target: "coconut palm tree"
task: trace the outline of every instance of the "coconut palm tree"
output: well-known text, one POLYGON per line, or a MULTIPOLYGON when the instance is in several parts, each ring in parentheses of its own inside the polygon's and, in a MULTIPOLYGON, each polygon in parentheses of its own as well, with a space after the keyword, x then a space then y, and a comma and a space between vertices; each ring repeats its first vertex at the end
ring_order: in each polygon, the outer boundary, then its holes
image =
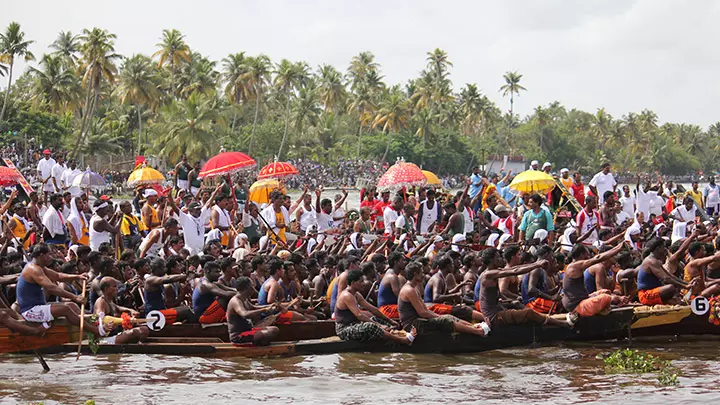
POLYGON ((346 88, 341 74, 333 67, 329 65, 321 65, 319 72, 319 87, 318 89, 320 98, 324 106, 324 110, 326 113, 331 112, 337 112, 341 110, 338 107, 344 103, 347 96, 346 88))
POLYGON ((374 54, 368 51, 360 53, 352 58, 351 62, 348 68, 348 76, 350 80, 351 87, 354 91, 359 87, 368 83, 369 76, 373 73, 377 74, 379 66, 374 60, 374 54))
POLYGON ((255 107, 253 125, 251 132, 251 136, 248 148, 248 153, 251 153, 252 151, 259 113, 261 100, 263 96, 264 89, 269 80, 271 69, 271 63, 269 57, 261 54, 256 57, 251 57, 247 59, 247 70, 244 74, 243 80, 247 82, 250 89, 255 100, 255 107))
POLYGON ((143 55, 134 55, 130 58, 126 59, 120 71, 118 87, 115 90, 115 95, 118 97, 121 104, 130 104, 134 105, 137 113, 138 125, 138 131, 137 152, 141 154, 142 134, 142 111, 143 107, 155 107, 159 101, 160 97, 158 90, 158 78, 153 68, 151 59, 143 55))
MULTIPOLYGON (((248 101, 251 90, 246 81, 246 74, 248 70, 244 51, 230 55, 223 59, 223 71, 221 75, 222 79, 226 83, 224 93, 231 104, 238 106, 242 102, 248 101)), ((237 116, 237 110, 234 110, 230 133, 234 133, 237 116)))
POLYGON ((76 108, 78 106, 82 90, 79 80, 70 69, 65 68, 65 62, 63 57, 59 55, 45 54, 40 61, 41 70, 30 66, 29 71, 34 78, 33 87, 33 97, 32 101, 36 104, 46 104, 52 112, 59 113, 76 108))
POLYGON ((610 134, 611 128, 612 116, 606 112, 604 108, 600 108, 597 112, 593 117, 592 126, 592 134, 598 141, 599 150, 603 151, 610 134))
POLYGON ((215 69, 216 63, 198 53, 193 52, 189 63, 183 64, 177 78, 176 82, 181 97, 187 97, 194 92, 199 92, 209 96, 213 95, 217 92, 216 85, 220 75, 215 69))
POLYGON ((297 96, 294 100, 292 107, 292 116, 293 124, 298 134, 298 138, 302 139, 305 131, 306 124, 317 126, 320 116, 323 111, 320 105, 318 88, 313 80, 309 80, 309 84, 300 88, 297 96))
POLYGON ((74 35, 69 31, 61 31, 55 41, 50 46, 50 48, 54 49, 53 55, 60 56, 66 67, 75 69, 79 61, 79 55, 81 47, 80 36, 74 35))
POLYGON ((14 63, 16 58, 22 58, 27 61, 34 60, 34 55, 29 50, 29 46, 35 41, 29 40, 25 40, 25 34, 18 23, 14 21, 9 24, 4 33, 0 33, 0 61, 8 66, 8 83, 3 103, 2 109, 0 112, 0 121, 3 120, 7 106, 8 99, 11 88, 14 63))
POLYGON ((305 62, 293 63, 284 58, 280 63, 276 65, 274 83, 277 89, 285 98, 285 126, 281 143, 277 156, 280 161, 282 158, 282 151, 286 142, 290 116, 290 103, 293 92, 299 87, 303 85, 308 80, 309 68, 305 62))
POLYGON ((520 94, 520 91, 526 91, 526 88, 519 84, 521 79, 523 75, 516 72, 506 72, 503 76, 505 83, 500 89, 503 96, 510 95, 510 115, 513 116, 514 100, 514 96, 520 94))
POLYGON ((391 90, 389 94, 382 102, 373 122, 373 127, 380 128, 383 132, 388 133, 388 142, 384 153, 380 162, 385 162, 390 146, 393 134, 406 127, 410 118, 410 111, 407 100, 399 89, 396 87, 391 90))
POLYGON ((175 99, 177 92, 175 86, 175 75, 179 66, 184 62, 190 62, 191 58, 190 48, 185 41, 185 36, 179 31, 175 29, 170 30, 164 29, 162 35, 161 42, 155 45, 160 48, 151 56, 159 58, 158 67, 169 66, 171 81, 171 93, 175 99))
POLYGON ((83 57, 80 69, 83 73, 82 84, 86 89, 86 94, 80 130, 78 134, 73 152, 73 157, 77 154, 90 126, 88 122, 92 120, 99 98, 101 85, 104 79, 109 83, 114 83, 116 73, 118 72, 114 62, 122 57, 114 52, 114 42, 116 35, 99 28, 93 28, 92 30, 84 29, 80 38, 83 57))
POLYGON ((159 154, 167 157, 169 161, 177 161, 184 152, 192 161, 204 159, 216 153, 221 143, 216 134, 221 132, 226 125, 224 118, 219 112, 218 103, 216 97, 211 97, 201 93, 191 93, 187 99, 172 102, 162 107, 159 114, 160 120, 157 124, 155 144, 159 154))
POLYGON ((361 149, 362 129, 371 124, 377 107, 374 101, 374 98, 367 83, 365 83, 355 88, 355 91, 347 108, 348 113, 357 113, 359 123, 356 136, 358 140, 357 149, 357 157, 360 158, 361 149))

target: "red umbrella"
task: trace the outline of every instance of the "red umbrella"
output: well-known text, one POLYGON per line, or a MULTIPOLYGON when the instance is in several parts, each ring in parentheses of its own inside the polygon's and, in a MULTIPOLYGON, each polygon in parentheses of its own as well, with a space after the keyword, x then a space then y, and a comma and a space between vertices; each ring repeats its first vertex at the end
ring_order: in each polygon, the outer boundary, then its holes
POLYGON ((281 178, 299 174, 298 169, 289 163, 285 162, 274 162, 265 166, 261 169, 257 178, 259 180, 270 178, 281 178))
POLYGON ((408 163, 402 160, 401 160, 392 166, 383 174, 378 182, 377 187, 378 191, 396 191, 402 189, 403 187, 424 186, 427 182, 425 175, 419 167, 412 163, 408 163))
POLYGON ((235 173, 240 171, 252 169, 256 164, 255 160, 243 153, 239 152, 223 152, 213 157, 206 162, 199 174, 200 178, 219 176, 221 176, 235 173))
POLYGON ((17 171, 4 166, 0 166, 0 186, 4 187, 16 185, 20 182, 20 177, 17 171))

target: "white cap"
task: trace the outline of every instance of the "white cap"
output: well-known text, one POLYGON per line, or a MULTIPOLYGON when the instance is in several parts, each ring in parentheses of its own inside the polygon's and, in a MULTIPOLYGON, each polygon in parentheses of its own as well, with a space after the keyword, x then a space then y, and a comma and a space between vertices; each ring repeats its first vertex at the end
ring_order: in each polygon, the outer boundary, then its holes
MULTIPOLYGON (((465 235, 463 234, 455 234, 452 239, 452 243, 454 244, 466 241, 465 235)), ((453 244, 452 249, 453 251, 460 252, 460 246, 454 245, 453 244)))
POLYGON ((156 190, 149 188, 144 191, 144 197, 147 198, 150 196, 157 196, 158 194, 156 190))
POLYGON ((496 233, 493 233, 488 236, 486 243, 487 246, 495 247, 495 243, 498 239, 500 235, 496 233))
POLYGON ((444 238, 442 236, 438 235, 434 237, 434 243, 444 242, 444 238))
POLYGON ((562 168, 560 171, 560 173, 565 173, 569 172, 569 169, 567 168, 562 168))
POLYGON ((533 236, 533 239, 538 239, 541 241, 545 240, 548 236, 548 231, 544 229, 537 229, 533 236))
POLYGON ((500 235, 499 242, 497 248, 498 249, 502 249, 503 245, 506 241, 512 237, 513 236, 508 233, 504 233, 501 237, 500 235))
POLYGON ((549 162, 545 162, 542 167, 543 169, 547 167, 551 167, 553 165, 549 162))
POLYGON ((532 160, 534 161, 531 161, 530 165, 532 166, 536 166, 540 163, 536 160, 532 160))

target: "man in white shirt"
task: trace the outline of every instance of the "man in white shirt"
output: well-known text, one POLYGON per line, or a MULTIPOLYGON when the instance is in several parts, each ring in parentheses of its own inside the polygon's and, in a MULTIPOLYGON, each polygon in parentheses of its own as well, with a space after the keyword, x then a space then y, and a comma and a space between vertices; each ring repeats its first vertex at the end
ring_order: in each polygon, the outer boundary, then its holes
POLYGON ((343 194, 336 194, 334 197, 334 210, 331 214, 334 222, 332 227, 339 228, 344 224, 346 215, 345 211, 342 207, 349 193, 345 190, 342 190, 343 194))
POLYGON ((56 162, 51 156, 51 152, 48 148, 43 151, 43 157, 38 163, 37 170, 37 174, 39 181, 43 183, 42 188, 44 195, 44 201, 46 205, 47 203, 49 194, 54 192, 55 188, 52 182, 52 169, 56 162))
POLYGON ((317 229, 319 234, 317 238, 318 243, 322 242, 325 238, 325 235, 340 233, 340 229, 334 227, 334 220, 332 216, 333 209, 334 207, 332 201, 327 198, 320 200, 321 192, 321 188, 316 188, 316 207, 317 229))
POLYGON ((62 180, 64 173, 67 168, 64 162, 64 158, 62 155, 58 155, 56 164, 52 167, 51 172, 52 178, 50 181, 52 182, 55 189, 54 191, 61 194, 66 186, 62 180))
POLYGON ((57 193, 50 195, 50 205, 43 216, 42 221, 44 228, 43 236, 46 244, 62 245, 66 245, 68 240, 67 237, 67 230, 64 219, 60 211, 64 203, 62 194, 57 193))
POLYGON ((393 200, 392 205, 385 207, 383 211, 383 219, 385 226, 384 236, 390 236, 395 234, 395 223, 399 216, 403 206, 403 198, 397 195, 393 200))
POLYGON ((708 215, 712 216, 718 213, 720 204, 720 187, 715 182, 715 177, 711 176, 709 179, 709 184, 705 187, 703 191, 704 205, 706 207, 706 211, 708 215))
POLYGON ((693 229, 697 209, 692 197, 686 196, 683 201, 683 205, 678 206, 668 215, 673 221, 673 228, 671 240, 672 243, 683 238, 687 237, 687 233, 692 231, 693 229))
POLYGON ((585 207, 577 215, 575 221, 577 225, 577 236, 578 238, 594 228, 596 229, 582 242, 584 245, 591 246, 594 242, 598 240, 598 234, 597 230, 599 223, 599 217, 598 213, 595 209, 597 206, 597 198, 594 196, 587 196, 585 200, 585 207))
POLYGON ((622 189, 623 195, 619 198, 619 202, 621 205, 621 210, 625 213, 631 218, 633 217, 635 210, 636 202, 636 198, 631 195, 630 189, 628 185, 624 185, 622 189))
POLYGON ((611 172, 610 174, 611 167, 610 163, 604 163, 601 167, 601 171, 596 174, 589 183, 589 187, 593 193, 597 196, 600 204, 604 204, 604 193, 607 191, 615 191, 617 184, 611 172))
POLYGON ((61 179, 64 186, 71 194, 74 197, 78 197, 82 195, 82 188, 75 186, 71 186, 72 182, 76 175, 83 173, 76 166, 75 160, 71 160, 67 163, 68 167, 63 174, 62 179, 61 179))

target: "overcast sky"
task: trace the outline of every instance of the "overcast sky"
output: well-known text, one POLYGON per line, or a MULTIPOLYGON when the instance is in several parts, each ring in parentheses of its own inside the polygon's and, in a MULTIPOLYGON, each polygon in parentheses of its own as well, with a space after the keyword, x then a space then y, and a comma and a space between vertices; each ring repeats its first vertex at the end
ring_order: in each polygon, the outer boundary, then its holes
POLYGON ((534 108, 558 100, 567 107, 594 112, 603 105, 614 117, 648 108, 657 112, 661 121, 694 123, 705 127, 720 120, 720 84, 716 78, 720 68, 720 50, 715 40, 720 37, 720 2, 709 0, 562 0, 466 1, 435 0, 291 1, 193 1, 129 0, 121 1, 73 0, 51 1, 5 1, 0 8, 0 23, 4 29, 11 20, 19 21, 28 38, 36 41, 31 50, 39 57, 62 29, 78 33, 84 28, 102 27, 117 35, 116 50, 125 55, 136 53, 152 54, 164 28, 179 28, 192 48, 218 61, 232 52, 244 51, 250 55, 265 53, 277 62, 282 58, 307 61, 313 68, 326 62, 344 71, 353 55, 368 50, 374 53, 388 84, 399 83, 416 76, 425 64, 426 52, 438 47, 447 51, 454 66, 450 74, 457 90, 466 83, 475 83, 505 111, 510 105, 498 92, 504 72, 511 70, 523 73, 522 84, 528 89, 516 101, 516 112, 526 115, 534 108))

